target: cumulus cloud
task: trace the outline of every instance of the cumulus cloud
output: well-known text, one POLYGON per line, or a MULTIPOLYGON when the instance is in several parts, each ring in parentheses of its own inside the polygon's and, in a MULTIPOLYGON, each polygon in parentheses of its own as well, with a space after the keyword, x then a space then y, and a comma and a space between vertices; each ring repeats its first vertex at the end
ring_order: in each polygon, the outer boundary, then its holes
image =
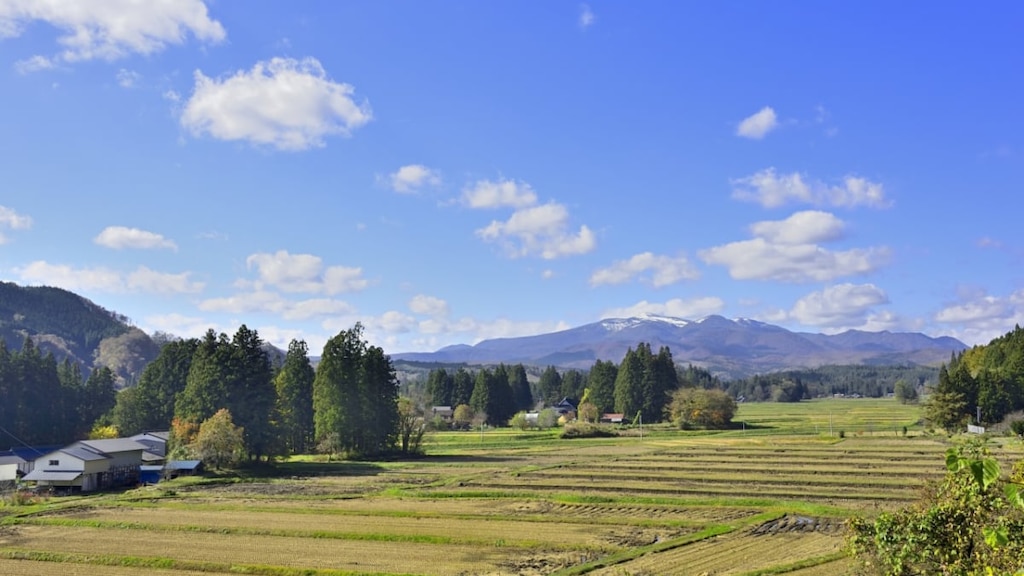
POLYGON ((475 209, 487 209, 504 207, 521 208, 532 206, 537 203, 537 196, 533 189, 528 183, 505 179, 497 181, 481 180, 463 190, 462 200, 465 205, 475 209))
POLYGON ((98 59, 115 60, 134 54, 148 55, 161 51, 170 44, 182 45, 189 36, 206 43, 215 43, 225 39, 225 31, 221 24, 209 17, 206 4, 201 0, 179 0, 172 2, 147 2, 135 0, 77 0, 70 2, 63 0, 3 0, 0 4, 0 36, 17 37, 32 22, 43 22, 59 30, 58 42, 64 49, 52 58, 36 56, 25 62, 34 62, 21 71, 41 70, 50 67, 55 61, 74 62, 98 59))
POLYGON ((23 215, 10 208, 0 205, 0 245, 8 243, 8 239, 3 232, 5 229, 16 230, 30 229, 33 223, 31 217, 23 215))
POLYGON ((206 312, 216 312, 237 314, 254 313, 264 313, 278 315, 287 320, 301 321, 319 317, 338 315, 352 314, 356 311, 351 305, 343 301, 327 298, 320 298, 297 300, 288 300, 276 292, 264 291, 257 291, 220 298, 207 299, 199 303, 199 309, 206 312))
POLYGON ((66 265, 51 264, 44 261, 36 261, 14 270, 24 282, 31 284, 55 286, 74 291, 96 291, 116 293, 137 292, 159 294, 185 294, 201 292, 206 285, 202 282, 192 280, 190 272, 174 274, 155 271, 143 266, 127 273, 103 267, 91 267, 76 268, 66 265))
POLYGON ((934 320, 949 327, 954 335, 969 345, 984 344, 1012 330, 1018 325, 1024 325, 1024 290, 1019 290, 1007 296, 994 296, 981 291, 968 292, 961 295, 958 301, 952 302, 935 313, 934 320))
POLYGON ((886 247, 858 248, 842 251, 831 251, 816 243, 839 238, 843 229, 843 223, 830 214, 819 212, 801 212, 781 221, 767 221, 755 223, 751 228, 755 238, 704 249, 697 253, 706 264, 726 266, 732 278, 746 280, 772 280, 797 283, 815 281, 830 281, 838 278, 872 272, 888 262, 891 251, 886 247))
POLYGON ((732 197, 739 200, 758 203, 767 208, 774 208, 793 202, 824 206, 847 207, 865 206, 883 208, 891 204, 886 197, 883 185, 860 177, 847 176, 838 184, 829 184, 821 181, 810 179, 799 173, 778 174, 773 166, 748 176, 731 181, 734 188, 732 197))
POLYGON ((841 238, 845 228, 845 224, 831 213, 816 211, 804 211, 795 213, 784 220, 778 221, 763 221, 755 223, 749 228, 754 236, 762 238, 769 242, 788 245, 826 242, 841 238))
POLYGON ((650 252, 644 252, 633 256, 627 260, 616 261, 611 266, 597 270, 591 276, 589 281, 592 286, 626 283, 638 277, 656 287, 662 287, 685 280, 692 280, 699 277, 699 273, 686 256, 673 257, 664 255, 656 255, 650 252))
POLYGON ((804 325, 835 328, 859 327, 865 325, 873 308, 877 306, 890 303, 888 297, 883 290, 872 284, 857 285, 845 283, 827 287, 820 291, 813 292, 799 299, 790 312, 790 317, 804 325))
POLYGON ((661 303, 650 302, 643 300, 631 306, 619 308, 608 309, 602 313, 601 318, 628 318, 649 315, 667 316, 688 319, 696 319, 719 313, 725 306, 724 301, 717 297, 703 297, 688 300, 677 298, 661 303))
POLYGON ((449 313, 449 308, 448 304, 445 300, 435 297, 421 294, 413 297, 409 303, 409 309, 416 314, 438 317, 446 317, 449 313))
POLYGON ((595 23, 596 16, 588 4, 582 4, 580 7, 580 12, 578 21, 579 25, 582 29, 586 29, 595 23))
POLYGON ((738 124, 736 132, 738 136, 750 139, 761 139, 778 126, 776 114, 772 107, 765 106, 764 108, 744 119, 738 124))
POLYGON ((270 146, 282 150, 295 151, 324 146, 326 136, 347 136, 371 120, 372 115, 369 104, 354 101, 354 87, 330 80, 319 61, 313 58, 298 60, 287 58, 274 58, 259 62, 249 71, 239 71, 229 77, 218 79, 207 77, 200 71, 195 71, 195 87, 181 114, 180 123, 195 136, 207 135, 220 140, 246 141, 253 144, 270 146))
POLYGON ((335 295, 341 293, 359 291, 367 287, 369 283, 362 275, 362 269, 357 267, 331 266, 325 267, 321 258, 310 254, 291 254, 284 250, 280 250, 274 253, 258 253, 250 255, 246 261, 248 268, 256 270, 259 279, 253 284, 257 291, 262 290, 264 286, 273 286, 285 292, 335 295))
POLYGON ((396 171, 388 176, 388 183, 393 190, 400 193, 413 193, 425 186, 438 186, 442 183, 438 172, 420 164, 404 165, 396 171))
POLYGON ((151 333, 159 331, 185 338, 204 336, 206 331, 212 328, 216 331, 220 331, 217 326, 203 318, 183 315, 179 313, 172 313, 168 314, 152 315, 144 318, 142 323, 145 330, 151 333))
POLYGON ((160 234, 139 229, 120 226, 109 226, 102 231, 93 240, 95 244, 118 250, 127 248, 140 249, 166 249, 177 250, 177 246, 173 241, 166 238, 160 234))
POLYGON ((57 62, 49 58, 40 55, 36 55, 26 59, 18 61, 14 64, 15 70, 20 74, 28 74, 40 71, 53 69, 58 66, 57 62))
POLYGON ((476 234, 484 240, 501 242, 512 257, 520 257, 530 255, 538 255, 545 259, 551 259, 590 252, 596 245, 596 236, 586 225, 582 225, 577 232, 570 231, 568 223, 568 211, 563 205, 553 202, 542 205, 517 210, 507 221, 493 221, 486 227, 477 230, 476 234))

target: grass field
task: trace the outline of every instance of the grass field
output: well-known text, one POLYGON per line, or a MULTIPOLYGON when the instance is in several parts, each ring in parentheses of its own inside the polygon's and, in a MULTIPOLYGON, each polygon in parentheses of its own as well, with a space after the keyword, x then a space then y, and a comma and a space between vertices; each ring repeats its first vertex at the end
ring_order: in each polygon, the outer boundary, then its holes
MULTIPOLYGON (((278 473, 187 479, 121 493, 53 499, 33 506, 0 508, 0 573, 23 575, 195 576, 201 574, 326 575, 533 575, 790 574, 801 576, 853 573, 855 566, 843 553, 844 519, 852 514, 871 513, 913 500, 925 479, 941 477, 947 438, 925 434, 918 426, 917 408, 886 400, 843 400, 784 404, 743 404, 737 419, 745 424, 740 429, 714 433, 681 432, 658 426, 615 439, 559 440, 555 432, 488 431, 438 434, 431 438, 427 458, 392 462, 323 462, 308 458, 279 464, 278 473)), ((997 447, 1004 459, 1022 457, 1018 445, 997 447)))

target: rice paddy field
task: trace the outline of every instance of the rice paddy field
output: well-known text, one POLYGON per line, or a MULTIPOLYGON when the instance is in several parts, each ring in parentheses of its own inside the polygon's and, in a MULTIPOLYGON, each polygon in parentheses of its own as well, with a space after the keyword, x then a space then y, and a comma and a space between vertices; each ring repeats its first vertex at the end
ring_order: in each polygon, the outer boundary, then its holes
MULTIPOLYGON (((616 575, 789 574, 800 576, 856 573, 857 566, 844 552, 845 519, 854 514, 872 514, 913 501, 923 483, 944 474, 943 455, 951 440, 919 430, 917 407, 899 405, 894 400, 839 399, 788 404, 745 404, 739 413, 740 429, 715 433, 683 432, 661 427, 625 430, 619 438, 561 440, 555 432, 496 431, 436 433, 422 459, 381 462, 325 462, 309 458, 280 463, 272 471, 179 480, 124 492, 50 499, 36 504, 0 507, 0 575, 187 576, 218 574, 306 575, 616 575)), ((1018 443, 996 443, 998 456, 1008 461, 1024 456, 1018 443)))

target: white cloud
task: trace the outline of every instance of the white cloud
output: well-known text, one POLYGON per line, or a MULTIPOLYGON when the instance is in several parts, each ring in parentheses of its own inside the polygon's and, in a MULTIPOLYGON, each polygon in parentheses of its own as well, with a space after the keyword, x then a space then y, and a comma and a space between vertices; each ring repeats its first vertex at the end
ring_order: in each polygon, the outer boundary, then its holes
POLYGON ((862 327, 867 321, 870 313, 874 307, 888 303, 889 299, 884 291, 872 284, 857 285, 846 283, 827 287, 820 291, 812 292, 797 301, 790 312, 790 317, 804 325, 835 328, 862 327))
POLYGON ((246 261, 248 267, 257 271, 259 279, 254 285, 257 290, 261 290, 265 285, 276 287, 285 292, 296 292, 333 295, 341 293, 358 291, 367 287, 369 282, 362 277, 362 269, 357 267, 330 266, 325 268, 321 258, 308 254, 290 254, 284 250, 280 250, 275 253, 258 253, 250 255, 246 261))
POLYGON ((717 297, 704 297, 687 300, 677 298, 669 300, 663 303, 656 303, 643 300, 629 307, 608 309, 602 313, 601 318, 624 318, 639 317, 647 314, 690 319, 697 319, 718 313, 723 309, 725 305, 723 300, 717 297))
POLYGON ((773 108, 766 106, 740 122, 737 127, 736 134, 741 137, 752 139, 761 139, 778 126, 776 114, 773 108))
POLYGON ((580 13, 578 21, 580 28, 586 29, 593 25, 596 19, 596 16, 588 4, 581 4, 580 9, 580 13))
POLYGON ((846 225, 831 213, 816 211, 802 211, 794 214, 782 221, 763 221, 755 223, 749 228, 754 236, 762 238, 771 243, 788 245, 816 243, 836 240, 842 237, 846 225))
POLYGON ((117 73, 116 78, 119 86, 126 89, 135 87, 142 76, 138 73, 134 71, 122 68, 117 73))
POLYGON ((424 186, 438 186, 442 183, 438 172, 420 164, 404 165, 393 173, 389 175, 388 179, 391 187, 395 191, 401 193, 412 193, 417 191, 424 186))
POLYGON ((799 173, 777 174, 775 168, 771 167, 749 176, 731 181, 734 187, 732 197, 739 200, 755 202, 767 208, 775 208, 791 202, 842 207, 867 206, 881 208, 889 206, 890 202, 885 196, 884 185, 854 176, 846 176, 840 184, 831 185, 821 181, 809 180, 799 173))
POLYGON ((750 226, 755 238, 700 250, 697 255, 706 263, 728 267, 731 278, 746 280, 752 279, 791 282, 829 281, 842 277, 872 272, 888 262, 890 250, 885 247, 831 251, 816 243, 840 238, 844 227, 843 222, 829 213, 809 211, 797 213, 782 221, 762 221, 750 226))
POLYGON ((139 292, 159 294, 201 293, 205 285, 201 282, 191 280, 191 272, 186 272, 177 274, 157 272, 142 265, 132 272, 124 273, 104 267, 84 268, 76 268, 66 265, 55 265, 40 260, 14 270, 24 282, 31 284, 55 286, 74 291, 98 291, 116 293, 139 292))
POLYGON ((589 281, 592 286, 597 286, 609 284, 620 284, 628 282, 639 276, 656 287, 661 287, 676 283, 683 280, 692 280, 699 277, 699 273, 685 256, 674 257, 644 252, 633 256, 629 259, 614 262, 611 266, 597 270, 591 276, 589 281), (651 272, 648 278, 641 276, 646 272, 651 272))
POLYGON ((125 285, 128 292, 140 292, 158 294, 174 294, 197 293, 202 292, 205 283, 191 280, 191 272, 186 272, 177 274, 154 271, 144 266, 141 266, 134 271, 128 274, 125 279, 125 285))
POLYGON ((0 205, 0 245, 8 243, 8 239, 3 233, 4 229, 18 230, 29 229, 32 225, 32 221, 31 217, 19 214, 13 209, 0 205))
POLYGON ((159 234, 139 229, 120 226, 109 226, 93 239, 94 243, 105 247, 119 250, 127 248, 140 249, 166 249, 177 250, 177 245, 171 240, 159 234))
POLYGON ((568 228, 568 211, 563 205, 553 202, 546 204, 517 210, 507 221, 493 221, 486 227, 476 231, 477 235, 485 240, 502 242, 512 257, 539 255, 545 259, 553 259, 564 256, 583 254, 591 251, 596 245, 596 237, 586 225, 581 226, 577 233, 570 232, 568 228))
POLYGON ((546 280, 555 277, 556 274, 554 270, 548 269, 546 269, 541 273, 541 277, 546 280))
POLYGON ((14 65, 16 71, 20 74, 28 74, 40 71, 53 69, 57 67, 57 63, 51 59, 40 55, 36 55, 27 59, 18 61, 14 65))
POLYGON ((814 244, 774 244, 762 238, 756 238, 701 250, 698 255, 708 264, 726 266, 732 278, 743 280, 772 280, 796 283, 814 281, 827 281, 846 276, 869 273, 884 265, 889 259, 889 249, 884 247, 831 251, 814 244))
POLYGON ((209 78, 200 71, 195 71, 195 88, 182 113, 181 124, 197 137, 206 134, 219 140, 237 140, 294 151, 324 146, 325 137, 334 135, 349 136, 353 130, 369 122, 373 116, 367 103, 357 104, 353 98, 354 88, 350 85, 335 82, 329 79, 319 61, 313 58, 298 60, 287 58, 276 58, 259 62, 249 71, 239 71, 232 76, 221 79, 209 78))
POLYGON ((934 320, 951 328, 954 335, 969 345, 986 343, 1012 330, 1018 325, 1024 325, 1024 290, 1019 290, 1007 296, 991 296, 982 291, 962 294, 958 302, 949 304, 934 315, 934 320))
POLYGON ((287 320, 298 321, 327 316, 354 314, 355 308, 343 301, 325 298, 298 300, 288 300, 276 292, 264 291, 256 291, 234 295, 229 297, 208 299, 200 302, 199 309, 204 311, 236 314, 255 313, 265 313, 278 315, 287 320))
MULTIPOLYGON (((0 4, 0 36, 17 37, 31 22, 44 22, 63 32, 58 41, 64 50, 54 58, 67 62, 98 59, 113 60, 136 54, 149 55, 160 51, 170 44, 183 44, 189 35, 200 41, 214 43, 225 39, 225 32, 220 23, 209 18, 206 4, 201 0, 154 1, 122 0, 3 0, 0 4)), ((40 59, 53 61, 37 55, 31 60, 40 59)))
POLYGON ((487 209, 503 207, 522 208, 534 205, 537 201, 537 195, 528 183, 511 180, 500 180, 496 182, 488 180, 479 180, 472 186, 463 190, 463 203, 473 209, 487 209))
POLYGON ((435 297, 421 294, 413 297, 409 303, 409 308, 413 313, 436 317, 446 317, 449 313, 449 306, 445 300, 435 297))

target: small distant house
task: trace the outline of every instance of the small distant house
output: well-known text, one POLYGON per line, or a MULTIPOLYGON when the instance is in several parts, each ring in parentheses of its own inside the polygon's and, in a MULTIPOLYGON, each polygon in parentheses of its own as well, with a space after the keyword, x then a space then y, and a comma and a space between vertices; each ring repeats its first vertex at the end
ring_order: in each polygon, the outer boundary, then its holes
POLYGON ((453 407, 449 406, 433 406, 431 410, 432 417, 437 417, 441 418, 445 422, 452 422, 454 418, 454 411, 453 407))
POLYGON ((599 419, 601 423, 622 424, 625 418, 624 414, 620 413, 603 413, 599 419))
POLYGON ((531 426, 539 426, 539 411, 530 411, 525 413, 525 419, 527 424, 531 426))
POLYGON ((164 476, 170 480, 179 476, 189 476, 201 473, 203 469, 203 464, 201 460, 173 460, 166 463, 164 467, 164 476))
POLYGON ((560 402, 551 407, 556 410, 558 414, 568 420, 575 419, 577 411, 576 401, 565 396, 560 402))
POLYGON ((45 446, 23 447, 14 448, 4 451, 0 451, 0 456, 6 463, 17 462, 18 476, 24 476, 33 470, 37 458, 60 448, 60 445, 49 445, 45 446))

